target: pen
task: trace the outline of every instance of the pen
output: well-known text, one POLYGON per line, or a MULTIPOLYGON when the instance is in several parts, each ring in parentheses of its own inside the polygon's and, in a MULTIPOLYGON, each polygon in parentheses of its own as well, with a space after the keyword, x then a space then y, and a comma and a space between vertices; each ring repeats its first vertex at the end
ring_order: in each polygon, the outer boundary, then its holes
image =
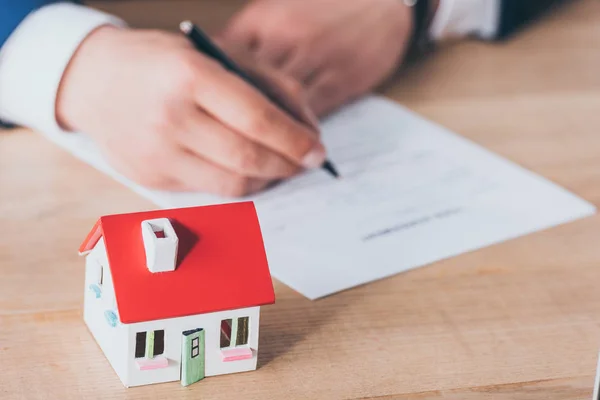
MULTIPOLYGON (((190 21, 183 21, 180 25, 180 29, 190 40, 199 51, 209 57, 219 62, 223 67, 246 81, 246 82, 260 91, 265 95, 275 104, 289 114, 293 115, 284 104, 279 101, 266 90, 265 90, 246 73, 218 47, 212 41, 206 34, 190 21)), ((339 179, 339 173, 333 164, 328 159, 320 166, 334 177, 339 179)))

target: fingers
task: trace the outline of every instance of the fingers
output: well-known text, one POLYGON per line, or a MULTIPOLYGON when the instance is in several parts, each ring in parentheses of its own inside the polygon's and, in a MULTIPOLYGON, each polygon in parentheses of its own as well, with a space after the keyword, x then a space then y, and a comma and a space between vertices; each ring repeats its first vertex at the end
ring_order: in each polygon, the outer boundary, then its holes
POLYGON ((343 84, 340 84, 338 74, 330 72, 321 76, 308 88, 307 93, 308 102, 312 110, 319 116, 324 116, 326 115, 351 99, 350 94, 345 88, 343 84))
POLYGON ((116 154, 111 153, 109 149, 104 149, 103 153, 110 165, 117 171, 125 177, 144 187, 152 189, 173 191, 182 190, 182 185, 178 180, 162 172, 160 168, 153 164, 146 165, 142 162, 135 163, 143 157, 137 159, 116 154))
POLYGON ((290 45, 289 40, 282 38, 274 38, 271 40, 258 42, 256 46, 253 50, 256 58, 263 63, 279 68, 283 65, 285 65, 292 56, 295 49, 290 45))
POLYGON ((296 40, 284 31, 279 35, 268 35, 268 40, 261 39, 264 35, 261 31, 261 27, 256 25, 256 21, 261 19, 262 15, 256 10, 252 10, 249 14, 247 10, 233 17, 225 29, 220 36, 224 42, 233 43, 237 46, 243 46, 248 51, 254 54, 255 58, 261 62, 275 67, 287 71, 288 68, 296 74, 292 75, 302 82, 314 68, 305 66, 306 54, 298 54, 297 47, 295 44, 296 40))
POLYGON ((227 197, 241 197, 261 190, 268 186, 271 181, 267 180, 247 177, 221 168, 206 160, 183 151, 178 154, 171 167, 172 175, 176 177, 176 184, 179 190, 186 191, 197 191, 208 192, 227 197))
POLYGON ((261 41, 259 33, 245 28, 242 24, 232 24, 219 38, 219 44, 227 49, 228 53, 238 60, 242 49, 247 53, 253 55, 254 59, 265 65, 270 65, 288 75, 303 83, 307 83, 316 75, 317 67, 315 66, 314 57, 297 48, 291 39, 283 37, 279 38, 271 38, 265 41, 261 41))
POLYGON ((176 135, 176 139, 182 147, 222 168, 244 176, 266 179, 276 179, 289 177, 297 173, 301 170, 297 165, 280 155, 257 143, 252 141, 227 127, 198 110, 193 110, 189 113, 190 117, 186 121, 184 130, 176 135))
MULTIPOLYGON (((273 179, 256 178, 224 168, 202 157, 192 153, 173 140, 175 135, 163 135, 153 134, 138 142, 130 142, 117 148, 102 142, 98 144, 107 160, 119 173, 144 187, 161 190, 180 191, 199 191, 229 197, 241 197, 262 190, 272 183, 273 179)), ((181 131, 181 127, 174 126, 175 130, 181 131)))
POLYGON ((160 190, 205 192, 227 197, 241 197, 262 190, 270 184, 269 180, 248 177, 219 167, 203 158, 193 155, 181 148, 173 147, 165 147, 160 156, 151 157, 159 160, 159 164, 137 163, 133 162, 129 159, 121 157, 109 157, 110 164, 126 177, 145 187, 160 190))
POLYGON ((222 31, 218 33, 216 39, 221 43, 219 44, 228 43, 233 44, 238 47, 241 47, 253 52, 258 49, 260 42, 260 36, 258 31, 254 29, 250 29, 241 19, 239 15, 233 17, 222 31))
POLYGON ((319 73, 318 63, 314 61, 315 59, 314 55, 309 55, 300 50, 297 50, 290 55, 285 63, 281 64, 280 69, 286 74, 293 77, 304 84, 309 85, 319 73))
POLYGON ((254 142, 258 143, 275 152, 279 153, 297 165, 307 168, 315 168, 320 166, 325 159, 325 150, 314 131, 304 124, 296 120, 271 102, 257 90, 218 66, 209 68, 203 67, 204 74, 199 75, 195 95, 198 105, 225 125, 254 142))

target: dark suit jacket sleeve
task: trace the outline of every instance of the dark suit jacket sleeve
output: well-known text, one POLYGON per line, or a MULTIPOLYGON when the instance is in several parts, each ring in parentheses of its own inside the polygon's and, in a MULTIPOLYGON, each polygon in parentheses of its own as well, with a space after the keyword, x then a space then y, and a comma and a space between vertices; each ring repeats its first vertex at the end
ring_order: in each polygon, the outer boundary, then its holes
POLYGON ((11 34, 29 13, 43 6, 53 3, 58 2, 58 0, 0 0, 0 49, 11 34))
POLYGON ((497 39, 501 40, 507 38, 530 22, 542 15, 554 7, 574 1, 572 0, 502 0, 501 5, 497 39))

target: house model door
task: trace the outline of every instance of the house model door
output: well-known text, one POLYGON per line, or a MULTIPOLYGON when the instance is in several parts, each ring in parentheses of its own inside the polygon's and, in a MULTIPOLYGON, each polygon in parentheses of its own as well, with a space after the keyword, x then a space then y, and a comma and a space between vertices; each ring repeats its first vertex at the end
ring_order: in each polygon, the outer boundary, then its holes
POLYGON ((186 386, 197 382, 205 377, 205 331, 202 329, 196 329, 183 332, 182 335, 182 351, 181 358, 182 362, 181 367, 181 385, 186 386))

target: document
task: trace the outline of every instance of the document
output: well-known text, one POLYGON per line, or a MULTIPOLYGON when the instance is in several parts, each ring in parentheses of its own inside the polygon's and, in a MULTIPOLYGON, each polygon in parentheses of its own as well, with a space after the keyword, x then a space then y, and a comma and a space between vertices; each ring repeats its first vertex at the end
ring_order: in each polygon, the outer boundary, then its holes
MULTIPOLYGON (((344 108, 323 122, 323 138, 329 157, 340 171, 342 179, 336 180, 321 170, 309 171, 266 192, 248 198, 256 203, 272 275, 308 298, 315 299, 440 260, 594 214, 594 206, 547 180, 512 163, 384 98, 368 97, 344 108)), ((152 191, 134 184, 116 173, 104 160, 91 141, 82 134, 70 135, 52 135, 53 139, 82 159, 114 177, 161 207, 170 208, 236 201, 198 193, 179 193, 152 191)))

